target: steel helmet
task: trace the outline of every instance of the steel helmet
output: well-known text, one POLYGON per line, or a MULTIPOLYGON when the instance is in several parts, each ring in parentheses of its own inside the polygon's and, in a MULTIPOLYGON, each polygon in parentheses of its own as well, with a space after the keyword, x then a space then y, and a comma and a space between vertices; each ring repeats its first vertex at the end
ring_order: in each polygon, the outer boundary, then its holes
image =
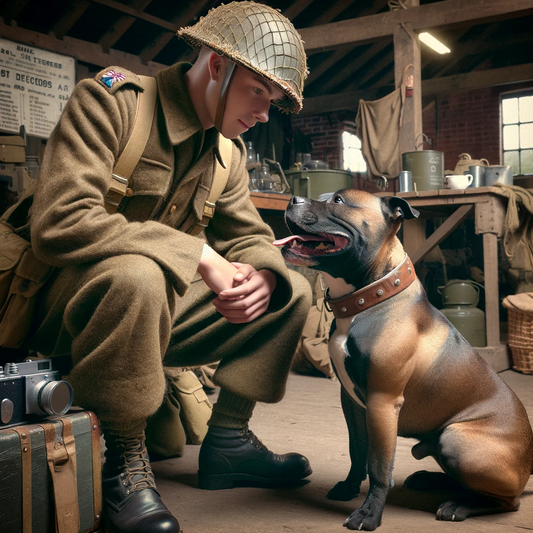
POLYGON ((185 40, 193 47, 205 46, 227 57, 232 61, 257 73, 271 82, 284 93, 285 97, 273 102, 276 106, 285 111, 298 113, 302 107, 304 81, 308 73, 303 42, 291 22, 278 11, 268 6, 250 1, 241 1, 219 6, 211 10, 193 26, 185 27, 178 30, 177 35, 185 40))

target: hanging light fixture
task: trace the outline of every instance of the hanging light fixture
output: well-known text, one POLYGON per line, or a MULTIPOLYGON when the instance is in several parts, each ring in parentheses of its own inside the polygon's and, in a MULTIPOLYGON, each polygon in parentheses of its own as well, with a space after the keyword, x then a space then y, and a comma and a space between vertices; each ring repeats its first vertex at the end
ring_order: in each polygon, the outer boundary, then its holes
POLYGON ((441 54, 446 54, 452 51, 442 43, 428 32, 423 32, 419 34, 419 39, 435 51, 441 54))

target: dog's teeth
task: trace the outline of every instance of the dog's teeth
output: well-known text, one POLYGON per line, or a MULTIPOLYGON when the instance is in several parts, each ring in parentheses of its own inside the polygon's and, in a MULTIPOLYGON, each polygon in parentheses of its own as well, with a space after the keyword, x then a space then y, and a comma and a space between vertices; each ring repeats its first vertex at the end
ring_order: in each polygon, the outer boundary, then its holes
POLYGON ((315 250, 326 250, 327 248, 324 243, 325 242, 320 242, 318 246, 316 246, 315 250))

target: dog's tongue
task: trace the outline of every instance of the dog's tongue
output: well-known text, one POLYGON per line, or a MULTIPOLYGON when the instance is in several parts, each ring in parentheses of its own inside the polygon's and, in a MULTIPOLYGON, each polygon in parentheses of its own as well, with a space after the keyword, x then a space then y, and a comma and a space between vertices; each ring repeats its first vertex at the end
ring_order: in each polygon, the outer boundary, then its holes
POLYGON ((277 240, 275 240, 272 244, 276 246, 282 246, 289 242, 294 241, 292 240, 307 241, 319 241, 323 240, 322 238, 318 236, 306 235, 291 235, 291 236, 277 240))

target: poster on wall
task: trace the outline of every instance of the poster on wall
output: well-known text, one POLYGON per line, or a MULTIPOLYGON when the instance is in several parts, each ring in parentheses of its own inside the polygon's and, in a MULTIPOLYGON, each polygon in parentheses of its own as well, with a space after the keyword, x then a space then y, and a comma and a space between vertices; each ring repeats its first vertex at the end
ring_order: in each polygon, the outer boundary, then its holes
POLYGON ((48 138, 58 119, 75 85, 75 59, 28 45, 0 39, 0 131, 18 133, 23 124, 27 134, 42 138, 48 138))

